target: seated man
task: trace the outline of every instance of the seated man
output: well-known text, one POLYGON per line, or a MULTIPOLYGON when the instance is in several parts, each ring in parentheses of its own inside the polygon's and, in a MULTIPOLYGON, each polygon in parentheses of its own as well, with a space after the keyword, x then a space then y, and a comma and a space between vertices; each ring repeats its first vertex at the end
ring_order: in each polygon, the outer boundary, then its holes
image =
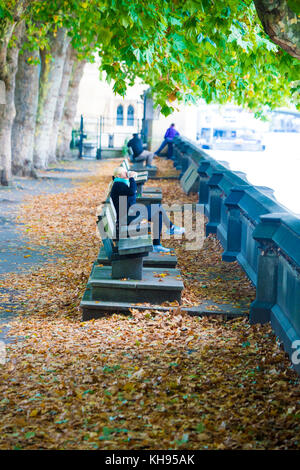
MULTIPOLYGON (((130 214, 130 208, 134 208, 134 204, 136 204, 136 183, 134 179, 137 173, 133 172, 126 173, 128 172, 122 167, 118 167, 114 173, 114 182, 111 191, 110 196, 113 202, 117 215, 117 225, 129 224, 134 220, 140 221, 140 217, 132 216, 130 214), (123 219, 123 214, 120 214, 120 196, 127 196, 127 209, 126 220, 123 219), (120 221, 121 216, 123 220, 120 221)), ((170 249, 163 247, 160 241, 163 222, 168 228, 167 233, 172 235, 184 233, 184 228, 175 226, 169 219, 165 210, 160 204, 153 204, 150 206, 144 206, 147 215, 148 221, 153 222, 154 227, 153 252, 162 252, 169 253, 170 249)))
POLYGON ((139 137, 137 133, 134 133, 132 139, 128 142, 127 146, 132 148, 133 153, 133 157, 134 161, 138 162, 139 161, 146 161, 146 168, 153 168, 152 163, 152 161, 154 157, 153 153, 149 151, 144 149, 142 141, 139 137))
POLYGON ((167 130, 164 136, 164 140, 159 148, 155 153, 154 151, 154 155, 159 155, 159 153, 163 150, 166 145, 168 145, 168 150, 167 157, 168 159, 172 159, 173 155, 173 141, 175 136, 179 135, 179 132, 175 129, 175 125, 173 122, 170 127, 167 130))

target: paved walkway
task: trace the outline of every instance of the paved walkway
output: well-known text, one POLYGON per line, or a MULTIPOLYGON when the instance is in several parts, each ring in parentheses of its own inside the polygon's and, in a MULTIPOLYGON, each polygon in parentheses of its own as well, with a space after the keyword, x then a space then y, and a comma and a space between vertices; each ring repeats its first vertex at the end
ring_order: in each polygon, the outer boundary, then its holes
POLYGON ((28 196, 44 194, 52 194, 66 191, 83 178, 92 173, 99 162, 84 160, 83 161, 68 162, 68 163, 39 173, 39 179, 14 178, 11 187, 4 187, 0 186, 0 341, 10 342, 6 335, 9 326, 8 322, 13 317, 19 306, 22 299, 19 293, 14 290, 9 290, 1 288, 1 277, 7 273, 14 272, 23 271, 33 266, 50 260, 57 256, 62 256, 58 253, 56 254, 50 253, 47 246, 42 247, 38 247, 31 243, 30 239, 25 236, 20 223, 17 219, 19 209, 21 204, 25 201, 28 196))

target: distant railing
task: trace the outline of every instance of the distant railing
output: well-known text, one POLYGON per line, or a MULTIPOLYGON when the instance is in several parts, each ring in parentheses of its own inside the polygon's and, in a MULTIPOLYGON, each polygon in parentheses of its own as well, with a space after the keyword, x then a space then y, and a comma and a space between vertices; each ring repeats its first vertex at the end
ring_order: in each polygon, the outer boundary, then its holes
POLYGON ((238 261, 256 288, 256 298, 250 308, 250 323, 264 323, 269 321, 291 358, 295 369, 300 375, 300 220, 277 202, 273 195, 273 189, 250 185, 244 173, 229 170, 227 162, 218 162, 204 152, 186 138, 177 137, 174 146, 175 165, 183 174, 191 164, 197 165, 199 177, 199 203, 204 205, 204 212, 207 217, 206 234, 212 233, 216 234, 224 250, 222 257, 225 262, 238 261))

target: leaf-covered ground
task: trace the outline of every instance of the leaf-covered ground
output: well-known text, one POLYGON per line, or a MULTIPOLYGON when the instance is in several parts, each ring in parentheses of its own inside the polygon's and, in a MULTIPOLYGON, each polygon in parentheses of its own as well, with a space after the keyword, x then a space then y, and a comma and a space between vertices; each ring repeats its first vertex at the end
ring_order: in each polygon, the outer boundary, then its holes
MULTIPOLYGON (((0 449, 300 449, 300 390, 298 378, 268 325, 251 327, 245 318, 226 321, 220 317, 189 317, 179 309, 172 313, 159 313, 151 310, 141 313, 133 309, 131 316, 113 315, 98 320, 82 323, 79 305, 100 244, 95 225, 96 208, 103 199, 116 161, 107 161, 95 164, 96 174, 63 194, 35 196, 26 202, 19 216, 25 224, 24 231, 34 246, 47 244, 55 254, 64 254, 53 263, 48 263, 25 273, 11 274, 0 282, 2 288, 19 289, 22 306, 17 318, 11 325, 11 335, 23 338, 9 345, 7 363, 0 368, 0 449)), ((256 294, 239 265, 221 262, 221 249, 215 237, 208 237, 200 251, 184 251, 182 241, 167 241, 166 245, 175 247, 185 285, 182 303, 199 305, 204 298, 218 303, 250 304, 256 294)), ((165 202, 197 202, 197 196, 186 197, 177 181, 155 181, 147 184, 162 187, 165 202)), ((159 161, 160 171, 172 173, 170 162, 159 161)))

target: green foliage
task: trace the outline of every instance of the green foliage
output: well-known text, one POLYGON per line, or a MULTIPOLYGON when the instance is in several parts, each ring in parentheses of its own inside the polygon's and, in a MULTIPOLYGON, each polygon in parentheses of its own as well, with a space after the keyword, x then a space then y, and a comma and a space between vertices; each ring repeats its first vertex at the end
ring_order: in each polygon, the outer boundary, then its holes
POLYGON ((126 138, 124 142, 124 144, 122 148, 122 155, 124 156, 128 155, 128 150, 127 143, 129 142, 129 138, 126 138))
MULTIPOLYGON (((134 14, 139 20, 129 32, 124 32, 120 26, 117 34, 109 36, 109 44, 100 46, 99 51, 102 61, 102 67, 106 72, 108 77, 116 81, 115 91, 124 94, 124 82, 131 82, 136 75, 151 86, 156 103, 160 105, 164 114, 170 113, 174 108, 173 102, 181 101, 191 102, 198 98, 203 98, 208 102, 225 102, 232 101, 260 112, 267 106, 271 107, 284 105, 297 96, 295 82, 299 76, 300 69, 299 62, 273 44, 262 30, 252 3, 233 0, 216 2, 200 1, 178 1, 173 5, 169 2, 154 2, 158 8, 149 8, 149 4, 143 6, 132 2, 123 2, 118 14, 124 14, 125 5, 134 4, 134 14), (151 21, 141 21, 147 14, 152 16, 151 21)), ((114 30, 111 22, 110 33, 114 30)))
POLYGON ((298 15, 300 15, 300 5, 299 0, 287 0, 288 5, 291 10, 298 15))
MULTIPOLYGON (((152 0, 148 3, 131 0, 92 0, 86 1, 74 0, 28 1, 23 16, 27 24, 28 38, 24 43, 25 48, 49 48, 49 32, 55 34, 60 27, 67 27, 74 48, 78 51, 78 56, 93 61, 95 53, 101 58, 101 71, 105 72, 108 81, 114 80, 114 93, 125 94, 128 85, 132 85, 137 77, 141 79, 151 87, 155 102, 161 106, 162 113, 166 115, 173 111, 177 102, 190 103, 201 97, 208 102, 226 103, 230 101, 260 112, 266 107, 285 105, 292 100, 299 106, 299 87, 300 63, 271 42, 262 29, 252 0, 172 0, 152 0)), ((6 2, 0 1, 0 17, 10 21, 17 0, 6 2)), ((294 9, 295 0, 289 0, 290 7, 294 9)))

